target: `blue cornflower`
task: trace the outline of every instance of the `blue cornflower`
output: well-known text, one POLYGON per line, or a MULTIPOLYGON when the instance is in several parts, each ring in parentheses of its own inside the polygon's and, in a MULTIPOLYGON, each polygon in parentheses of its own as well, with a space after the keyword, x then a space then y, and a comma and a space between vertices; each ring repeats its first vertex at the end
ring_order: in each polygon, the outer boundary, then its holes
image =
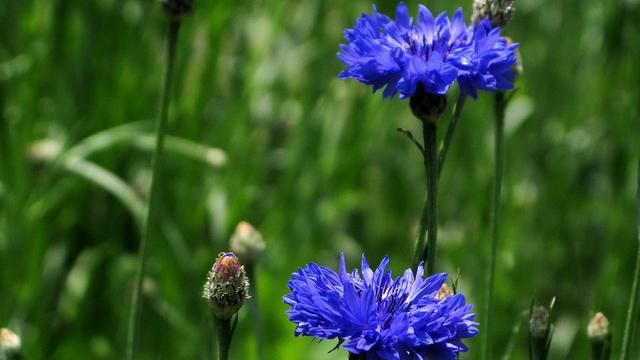
POLYGON ((515 76, 513 68, 517 61, 516 51, 519 44, 509 44, 506 38, 501 37, 501 28, 493 28, 489 19, 483 19, 473 30, 473 36, 467 47, 460 47, 455 54, 459 71, 458 82, 462 93, 477 98, 477 89, 492 91, 513 89, 513 83, 515 76))
POLYGON ((367 360, 391 359, 404 360, 444 359, 451 360, 456 359, 457 353, 468 350, 461 340, 479 334, 474 321, 475 314, 470 313, 472 306, 467 304, 462 294, 443 296, 439 292, 446 280, 446 274, 436 274, 424 279, 422 263, 414 274, 409 268, 401 277, 394 278, 386 268, 390 259, 385 257, 375 271, 371 269, 363 254, 360 273, 356 270, 350 273, 346 271, 344 256, 341 257, 339 273, 311 262, 294 274, 288 285, 291 293, 284 297, 284 302, 292 308, 287 311, 290 321, 296 323, 295 335, 312 336, 321 339, 338 339, 349 352, 355 354, 364 354, 367 360))
POLYGON ((506 74, 506 69, 510 69, 516 62, 515 51, 517 45, 507 46, 504 38, 500 37, 500 31, 492 29, 489 22, 483 22, 475 27, 468 27, 464 21, 462 10, 458 9, 451 19, 443 12, 435 18, 426 7, 419 5, 418 17, 415 25, 404 2, 397 5, 395 21, 377 11, 374 5, 372 15, 363 14, 356 23, 354 28, 345 30, 344 36, 348 43, 340 46, 339 58, 347 67, 339 74, 340 78, 353 78, 367 85, 372 85, 374 92, 384 87, 383 97, 392 97, 398 93, 402 99, 411 97, 422 90, 431 94, 444 95, 452 83, 458 80, 465 95, 476 96, 476 89, 493 91, 512 89, 513 75, 506 74))

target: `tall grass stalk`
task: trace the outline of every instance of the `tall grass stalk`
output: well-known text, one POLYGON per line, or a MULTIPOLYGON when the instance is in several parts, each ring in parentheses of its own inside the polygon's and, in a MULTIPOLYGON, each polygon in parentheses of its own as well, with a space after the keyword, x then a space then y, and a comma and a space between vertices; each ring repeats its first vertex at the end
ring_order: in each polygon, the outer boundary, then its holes
POLYGON ((638 241, 637 248, 638 246, 633 280, 624 331, 621 358, 623 360, 631 359, 630 353, 634 328, 634 322, 637 316, 638 310, 638 294, 640 278, 640 161, 639 159, 637 174, 637 192, 636 196, 637 206, 637 235, 638 241))
POLYGON ((483 318, 481 323, 484 330, 484 339, 482 355, 482 360, 488 360, 493 359, 491 346, 492 340, 491 325, 490 323, 492 318, 494 289, 495 285, 496 259, 500 227, 500 207, 502 188, 502 181, 504 170, 504 120, 506 104, 505 92, 497 92, 495 95, 494 112, 495 116, 495 135, 494 140, 495 162, 495 166, 492 213, 492 233, 490 246, 489 263, 487 275, 487 285, 484 304, 483 318))
POLYGON ((145 270, 147 244, 152 236, 152 229, 158 226, 157 215, 157 203, 159 194, 160 174, 162 167, 162 157, 164 146, 164 139, 169 107, 177 42, 180 25, 180 20, 170 20, 167 34, 166 64, 161 107, 156 124, 155 148, 152 155, 151 166, 152 170, 146 216, 144 222, 138 257, 138 265, 129 318, 126 348, 126 360, 133 360, 136 347, 136 338, 138 325, 140 321, 141 299, 142 284, 145 270))

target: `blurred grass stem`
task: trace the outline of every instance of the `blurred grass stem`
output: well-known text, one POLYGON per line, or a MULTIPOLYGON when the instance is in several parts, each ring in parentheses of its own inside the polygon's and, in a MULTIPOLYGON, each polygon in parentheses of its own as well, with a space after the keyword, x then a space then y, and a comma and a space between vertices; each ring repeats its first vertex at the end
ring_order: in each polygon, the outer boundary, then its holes
POLYGON ((177 41, 180 27, 180 20, 170 20, 167 36, 166 64, 161 108, 156 125, 156 131, 155 148, 152 155, 151 166, 152 168, 148 204, 146 216, 144 222, 141 240, 139 247, 138 264, 129 318, 126 349, 126 360, 133 360, 136 347, 136 339, 141 307, 141 293, 146 261, 146 250, 147 244, 151 236, 151 230, 157 226, 157 201, 159 193, 160 173, 162 166, 162 156, 164 145, 164 135, 167 122, 174 65, 177 41))
POLYGON ((246 267, 249 280, 250 285, 251 283, 251 297, 248 301, 249 309, 254 326, 256 347, 256 360, 262 360, 264 357, 264 345, 262 326, 262 321, 258 301, 258 296, 257 281, 255 277, 255 269, 256 263, 248 263, 246 267))
POLYGON ((636 197, 637 205, 637 235, 638 239, 636 260, 633 280, 625 324, 622 347, 621 358, 623 360, 631 359, 630 353, 635 325, 634 322, 637 316, 638 310, 638 294, 640 278, 640 160, 638 161, 637 180, 638 185, 636 197))
POLYGON ((493 359, 491 346, 492 340, 491 327, 490 322, 492 318, 494 289, 496 266, 497 247, 499 238, 500 224, 499 219, 502 188, 502 181, 504 170, 504 120, 506 104, 505 93, 500 91, 495 94, 494 112, 495 116, 495 134, 494 138, 495 164, 494 187, 493 194, 492 231, 487 278, 486 298, 485 296, 482 324, 484 331, 484 339, 482 355, 482 360, 488 360, 493 359))

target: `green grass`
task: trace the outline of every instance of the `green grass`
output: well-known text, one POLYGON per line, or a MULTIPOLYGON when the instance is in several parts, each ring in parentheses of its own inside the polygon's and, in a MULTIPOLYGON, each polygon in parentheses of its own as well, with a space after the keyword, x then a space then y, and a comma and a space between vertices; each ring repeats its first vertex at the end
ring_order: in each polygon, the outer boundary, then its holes
MULTIPOLYGON (((251 221, 263 234, 268 247, 256 271, 266 359, 346 359, 344 351, 326 354, 336 343, 293 337, 294 326, 287 321, 282 296, 291 273, 310 260, 335 268, 341 250, 353 267, 364 250, 373 264, 389 253, 394 272, 410 267, 425 189, 422 159, 398 127, 420 134, 420 125, 412 116, 407 101, 387 101, 358 83, 335 78, 342 66, 335 57, 344 27, 351 27, 369 1, 198 1, 195 13, 184 20, 181 31, 161 188, 158 237, 149 242, 138 359, 212 359, 214 352, 213 323, 200 289, 218 252, 227 249, 230 234, 241 219, 251 221), (208 148, 226 160, 212 162, 208 148)), ((161 95, 165 20, 157 2, 140 0, 60 1, 1 1, 0 5, 0 325, 20 333, 27 359, 122 359, 140 235, 137 214, 149 183, 150 138, 161 95), (70 153, 82 161, 72 166, 54 156, 70 153), (53 147, 33 147, 46 138, 53 147), (99 133, 105 142, 92 142, 99 133)), ((635 192, 640 88, 638 1, 518 0, 516 16, 505 33, 520 43, 525 70, 505 118, 505 165, 492 334, 494 355, 501 356, 512 342, 512 360, 527 359, 526 313, 534 297, 544 304, 556 295, 557 332, 551 347, 552 359, 587 359, 590 351, 585 328, 594 311, 603 311, 612 325, 614 359, 620 351, 637 244, 635 192)), ((475 101, 467 100, 439 182, 439 236, 438 269, 461 273, 459 287, 480 312, 491 232, 491 193, 493 181, 493 96, 486 95, 475 101)), ((255 359, 254 328, 247 308, 243 308, 233 342, 231 359, 255 359)), ((471 2, 429 1, 434 13, 462 6, 468 16, 471 2)), ((479 359, 480 339, 474 339, 464 359, 479 359)), ((396 2, 378 1, 378 9, 391 15, 396 2)), ((637 341, 630 354, 640 353, 637 341)))

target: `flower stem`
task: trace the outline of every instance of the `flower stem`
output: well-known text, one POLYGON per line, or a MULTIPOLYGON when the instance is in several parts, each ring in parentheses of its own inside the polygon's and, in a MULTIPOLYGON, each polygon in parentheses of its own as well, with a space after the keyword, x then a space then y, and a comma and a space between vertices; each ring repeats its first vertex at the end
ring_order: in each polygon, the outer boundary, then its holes
POLYGON ((438 177, 442 172, 442 170, 447 153, 453 138, 453 135, 457 127, 458 121, 463 108, 466 96, 461 93, 458 96, 457 101, 454 108, 452 116, 450 121, 441 147, 438 156, 438 177))
POLYGON ((217 332, 218 346, 218 360, 229 360, 229 350, 232 336, 231 331, 231 320, 227 319, 215 318, 216 328, 217 332))
POLYGON ((435 122, 423 122, 423 138, 425 151, 423 155, 427 181, 427 195, 421 221, 421 233, 422 241, 419 240, 419 247, 424 241, 424 228, 426 223, 427 233, 427 244, 418 260, 419 261, 427 259, 427 274, 432 274, 435 272, 436 256, 437 232, 437 193, 438 173, 437 150, 437 130, 435 122))
POLYGON ((627 360, 631 358, 629 354, 630 354, 633 332, 634 322, 637 316, 638 310, 638 294, 640 279, 640 160, 638 166, 637 180, 638 184, 637 195, 637 217, 638 247, 635 266, 634 275, 629 303, 625 325, 621 357, 622 360, 627 360))
POLYGON ((172 83, 176 47, 180 25, 180 20, 170 20, 167 37, 166 63, 161 108, 156 124, 155 148, 152 155, 151 166, 151 176, 149 196, 146 215, 144 221, 138 256, 138 263, 129 318, 126 351, 125 359, 132 360, 136 347, 136 338, 141 308, 141 293, 146 261, 146 249, 148 241, 152 237, 151 230, 157 227, 157 204, 159 194, 160 172, 162 168, 162 155, 164 147, 164 136, 168 113, 172 83))
MULTIPOLYGON (((437 173, 436 178, 440 177, 447 153, 452 141, 464 103, 466 98, 463 94, 459 94, 443 141, 437 156, 437 173)), ((429 253, 424 248, 427 232, 429 208, 429 199, 427 195, 424 202, 419 229, 418 238, 416 245, 413 268, 416 268, 419 263, 425 259, 424 253, 429 253)), ((428 150, 421 145, 410 135, 411 140, 417 145, 425 159, 425 169, 428 167, 426 157, 426 151, 428 150)), ((402 128, 398 130, 405 132, 402 128)))
POLYGON ((490 321, 492 318, 492 312, 494 287, 496 267, 497 246, 499 238, 499 223, 500 204, 502 188, 502 181, 504 169, 504 120, 506 104, 505 92, 496 92, 495 97, 494 109, 495 117, 495 143, 494 147, 495 155, 495 169, 493 199, 492 230, 488 271, 487 276, 487 286, 482 325, 485 333, 482 356, 483 360, 493 359, 491 348, 491 330, 490 321))

